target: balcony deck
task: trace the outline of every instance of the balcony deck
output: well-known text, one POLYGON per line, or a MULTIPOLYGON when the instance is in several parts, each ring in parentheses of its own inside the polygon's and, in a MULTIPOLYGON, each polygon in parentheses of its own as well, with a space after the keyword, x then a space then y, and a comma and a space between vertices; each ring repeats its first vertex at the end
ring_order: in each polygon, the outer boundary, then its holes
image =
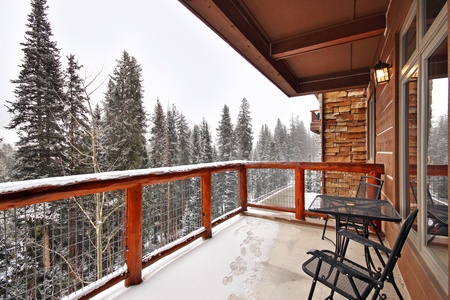
MULTIPOLYGON (((258 214, 264 214, 265 218, 257 217, 251 213, 237 216, 215 228, 213 238, 205 241, 199 240, 144 270, 143 283, 126 289, 122 282, 93 298, 94 299, 215 299, 306 299, 310 288, 311 278, 302 272, 301 265, 308 257, 306 253, 310 248, 333 249, 332 242, 320 239, 322 227, 305 225, 298 222, 286 222, 273 218, 274 214, 278 217, 289 216, 289 213, 262 212, 258 210, 258 214)), ((363 249, 350 244, 348 256, 363 263, 363 249)), ((405 299, 411 299, 398 272, 395 272, 396 281, 405 299)), ((325 299, 330 290, 318 284, 314 299, 325 299)), ((397 297, 391 285, 387 283, 383 291, 387 295, 387 299, 396 299, 397 297)), ((338 295, 334 299, 344 299, 338 295)), ((333 236, 331 229, 328 236, 333 236)))

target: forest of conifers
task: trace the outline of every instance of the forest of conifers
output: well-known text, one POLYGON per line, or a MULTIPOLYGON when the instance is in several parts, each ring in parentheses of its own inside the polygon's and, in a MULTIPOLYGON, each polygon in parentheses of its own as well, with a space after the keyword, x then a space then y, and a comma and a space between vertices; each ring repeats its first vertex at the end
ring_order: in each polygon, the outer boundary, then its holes
MULTIPOLYGON (((0 182, 5 182, 102 172, 173 166, 232 160, 283 161, 318 161, 319 155, 313 138, 297 115, 286 125, 279 120, 272 131, 267 125, 261 126, 255 143, 250 106, 246 98, 242 99, 236 121, 232 121, 227 104, 223 106, 219 124, 212 128, 205 118, 200 124, 189 124, 186 117, 173 105, 165 110, 158 100, 149 114, 144 106, 141 67, 136 59, 124 50, 107 82, 106 92, 101 103, 94 103, 88 90, 94 85, 96 74, 89 83, 79 75, 81 65, 72 54, 67 56, 67 67, 63 69, 57 42, 51 40, 52 32, 47 16, 47 0, 32 0, 23 46, 23 55, 18 76, 14 80, 14 98, 6 102, 11 119, 7 127, 17 133, 18 141, 14 146, 0 141, 0 182)), ((123 244, 125 210, 124 191, 118 191, 84 196, 0 211, 0 299, 46 299, 61 298, 123 267, 125 263, 123 244)), ((143 196, 143 254, 147 255, 169 243, 201 228, 201 201, 199 177, 146 187, 143 196)), ((236 172, 225 172, 213 176, 212 207, 213 219, 238 207, 238 177, 236 172)), ((282 172, 272 173, 263 170, 250 176, 249 193, 255 197, 292 184, 292 175, 282 172), (252 180, 259 177, 265 180, 252 180)))

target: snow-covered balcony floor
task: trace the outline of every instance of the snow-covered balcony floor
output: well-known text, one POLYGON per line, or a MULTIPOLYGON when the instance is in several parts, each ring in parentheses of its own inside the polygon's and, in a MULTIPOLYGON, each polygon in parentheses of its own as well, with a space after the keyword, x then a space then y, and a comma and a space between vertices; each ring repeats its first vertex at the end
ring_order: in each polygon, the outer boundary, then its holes
MULTIPOLYGON (((204 241, 198 241, 168 258, 144 270, 144 276, 142 284, 127 288, 121 282, 93 299, 145 299, 150 300, 193 299, 197 300, 226 299, 230 300, 271 299, 307 299, 312 279, 302 272, 301 265, 309 256, 305 253, 312 248, 325 249, 334 249, 331 241, 321 240, 321 227, 302 225, 295 222, 283 222, 248 215, 235 217, 217 227, 211 239, 204 241)), ((347 256, 364 263, 363 248, 350 245, 347 256)), ((314 299, 324 299, 329 293, 329 289, 317 284, 314 299)), ((411 299, 405 289, 402 278, 396 273, 396 281, 405 299, 411 299)), ((390 299, 398 299, 390 283, 386 284, 384 291, 390 299)), ((327 236, 333 236, 333 230, 327 230, 327 236)), ((334 299, 344 299, 338 295, 334 299)))

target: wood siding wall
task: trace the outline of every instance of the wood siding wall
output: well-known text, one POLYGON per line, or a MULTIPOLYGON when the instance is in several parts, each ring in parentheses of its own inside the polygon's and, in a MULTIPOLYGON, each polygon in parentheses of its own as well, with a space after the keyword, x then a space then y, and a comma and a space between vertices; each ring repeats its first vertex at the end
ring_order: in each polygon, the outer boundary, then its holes
MULTIPOLYGON (((376 111, 376 149, 375 162, 384 164, 386 173, 383 196, 388 199, 399 209, 400 205, 399 192, 400 187, 399 180, 400 171, 399 166, 400 157, 399 146, 400 139, 399 124, 399 104, 402 100, 399 96, 399 54, 400 50, 399 39, 399 33, 412 2, 407 1, 393 0, 387 13, 388 28, 381 44, 384 45, 379 56, 381 60, 387 62, 392 65, 392 78, 388 84, 374 88, 376 111)), ((449 293, 436 284, 435 274, 423 257, 415 242, 409 240, 405 246, 398 264, 405 283, 413 299, 447 299, 449 293)), ((386 236, 390 244, 393 244, 398 233, 399 225, 387 223, 385 228, 386 236)))

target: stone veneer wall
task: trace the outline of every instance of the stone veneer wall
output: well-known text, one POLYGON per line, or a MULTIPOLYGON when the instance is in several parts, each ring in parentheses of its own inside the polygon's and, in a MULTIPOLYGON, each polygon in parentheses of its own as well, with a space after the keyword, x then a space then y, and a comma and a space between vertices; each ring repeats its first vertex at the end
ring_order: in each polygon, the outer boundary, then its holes
MULTIPOLYGON (((323 134, 322 141, 323 145, 322 162, 344 162, 365 163, 367 154, 366 141, 366 119, 367 103, 365 95, 365 89, 354 90, 335 92, 331 92, 323 94, 323 116, 322 120, 323 124, 323 134)), ((325 172, 323 180, 323 193, 350 196, 354 196, 359 178, 362 174, 353 174, 333 172, 325 172)))

